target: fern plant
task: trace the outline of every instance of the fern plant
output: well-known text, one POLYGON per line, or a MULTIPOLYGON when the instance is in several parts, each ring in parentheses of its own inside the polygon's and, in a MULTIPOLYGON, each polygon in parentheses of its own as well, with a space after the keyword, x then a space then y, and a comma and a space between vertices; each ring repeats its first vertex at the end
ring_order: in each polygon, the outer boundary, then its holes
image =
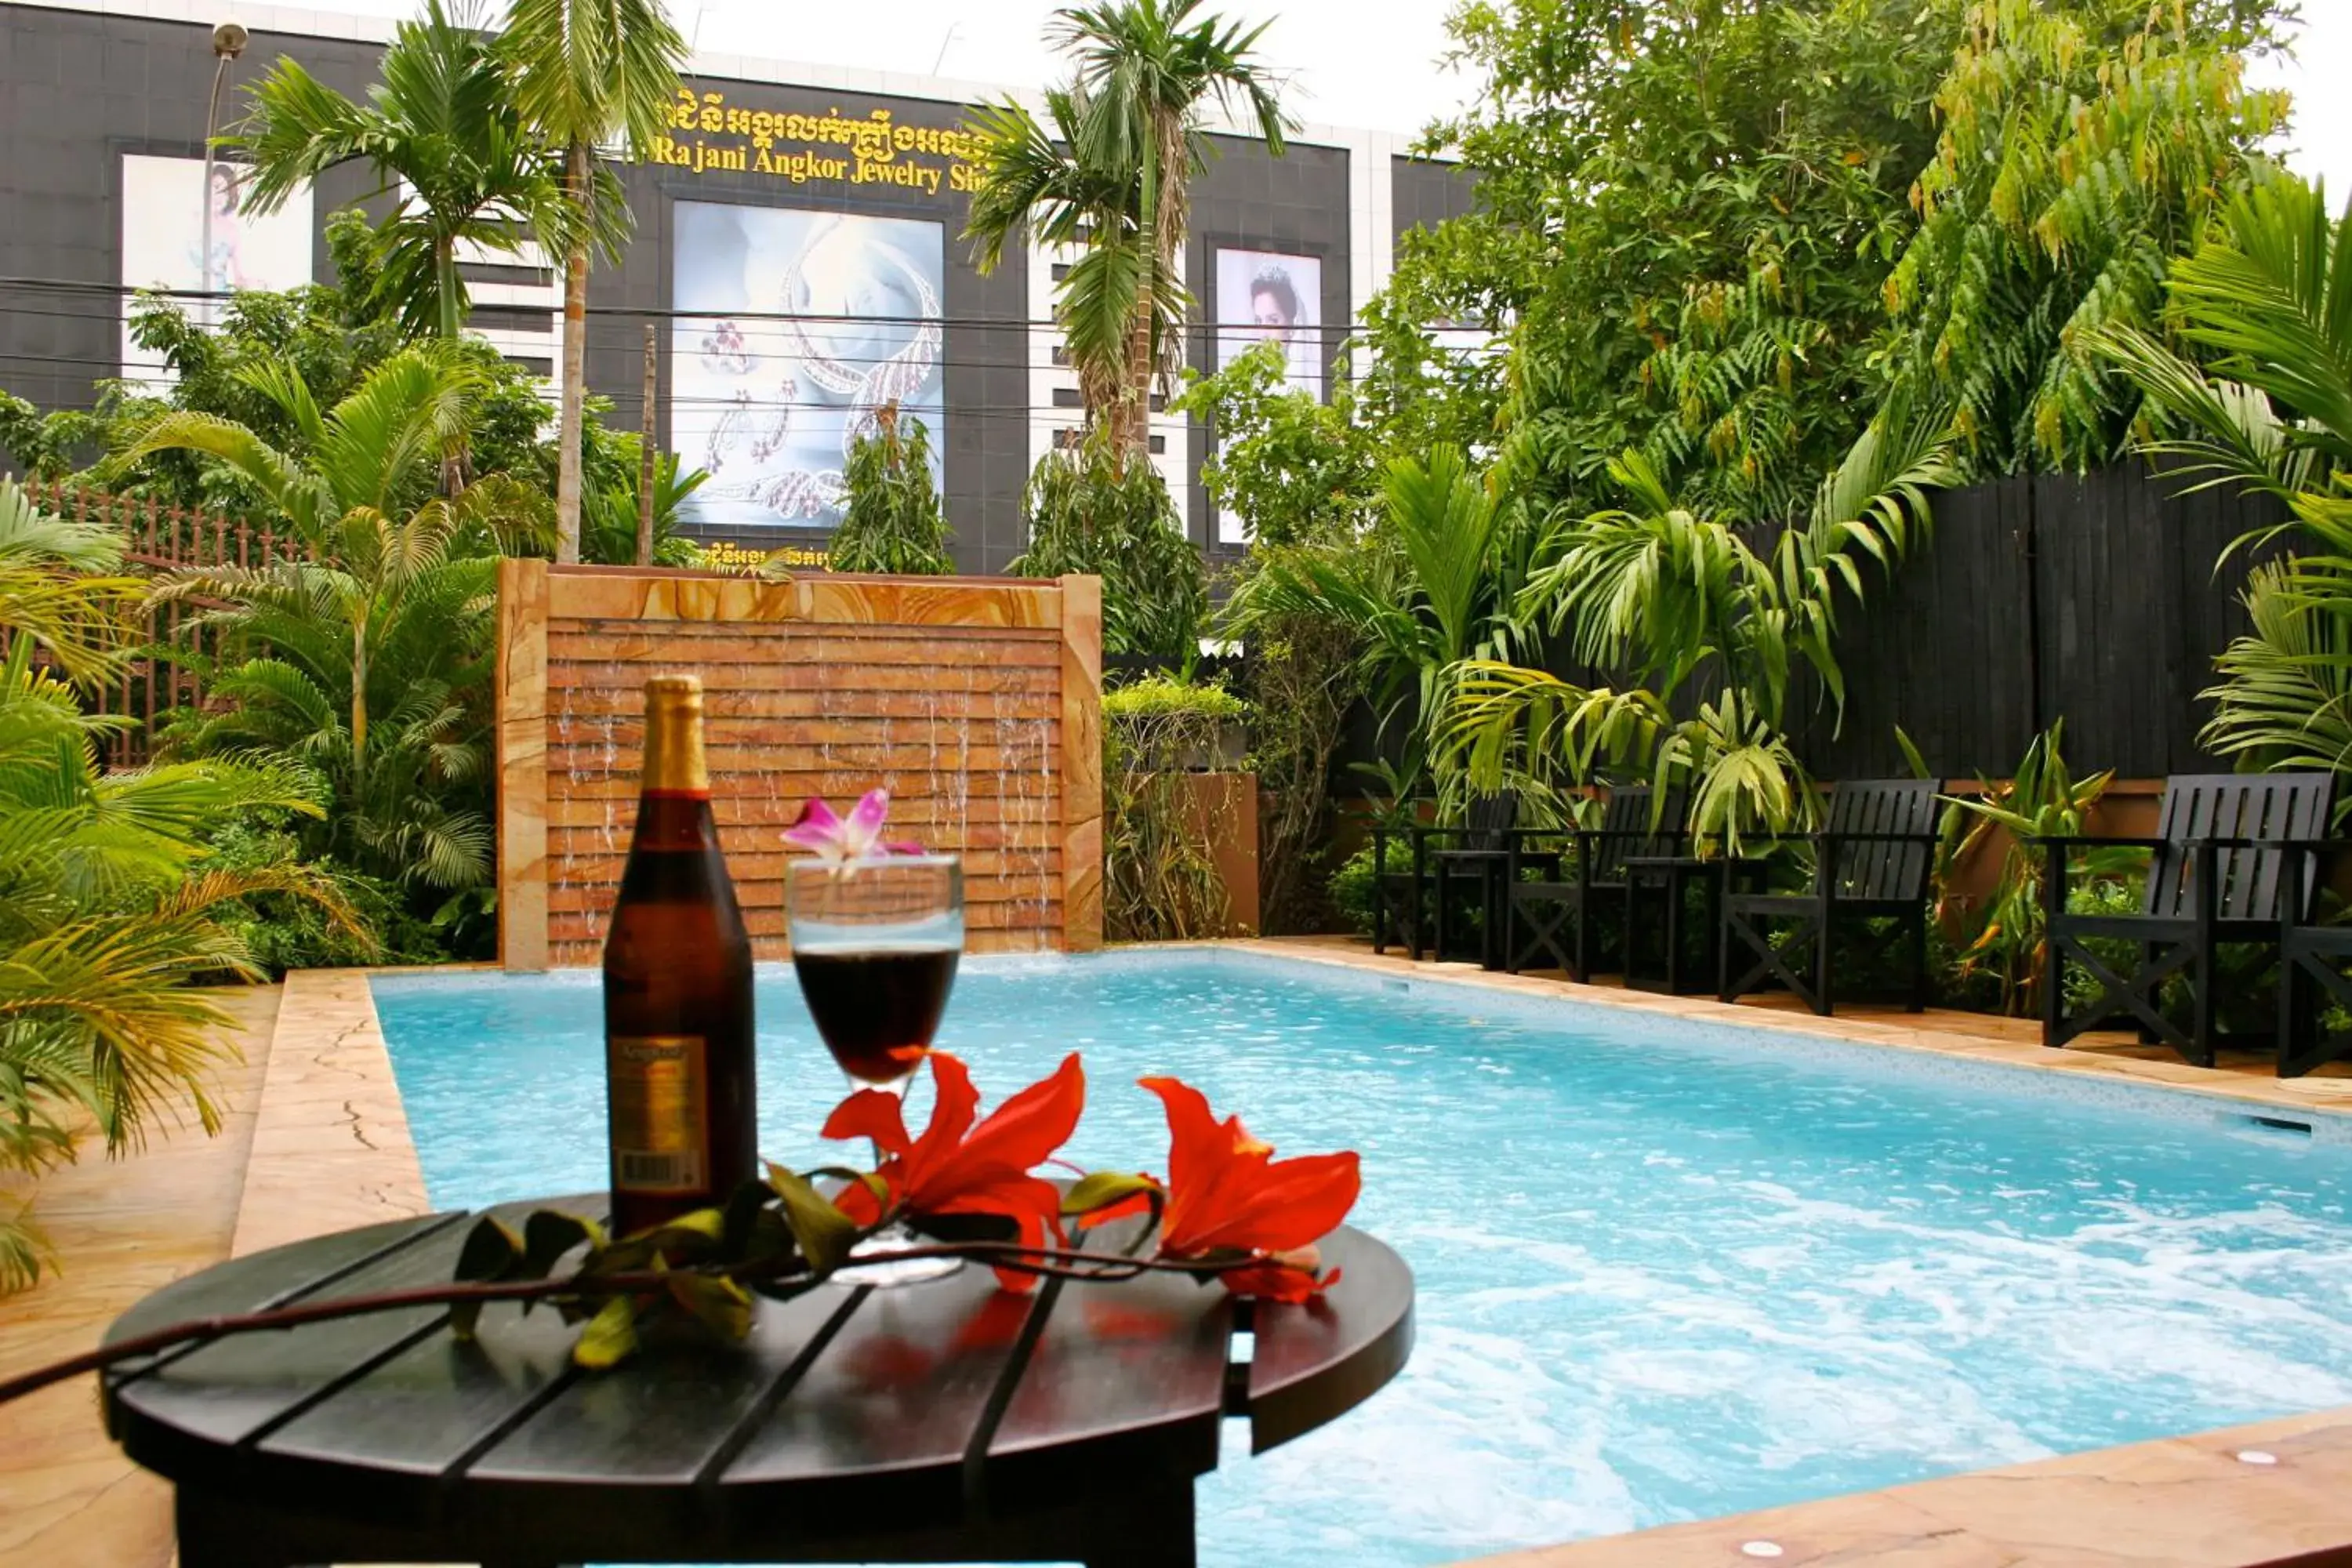
POLYGON ((844 518, 830 543, 830 567, 838 572, 929 575, 952 574, 955 566, 948 547, 950 537, 934 478, 929 432, 920 418, 910 418, 911 431, 901 433, 899 409, 890 404, 877 412, 875 429, 856 439, 844 469, 847 499, 844 518))

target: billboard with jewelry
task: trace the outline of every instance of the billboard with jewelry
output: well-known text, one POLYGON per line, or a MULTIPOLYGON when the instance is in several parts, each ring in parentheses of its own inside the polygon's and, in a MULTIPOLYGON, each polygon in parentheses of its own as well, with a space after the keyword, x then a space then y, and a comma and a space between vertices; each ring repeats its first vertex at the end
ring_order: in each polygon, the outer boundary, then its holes
POLYGON ((841 521, 846 456, 882 406, 893 403, 930 427, 935 472, 947 445, 942 409, 944 226, 939 222, 741 204, 679 202, 673 208, 675 310, 670 405, 671 445, 687 467, 706 468, 712 477, 681 509, 688 529, 829 531, 841 521))

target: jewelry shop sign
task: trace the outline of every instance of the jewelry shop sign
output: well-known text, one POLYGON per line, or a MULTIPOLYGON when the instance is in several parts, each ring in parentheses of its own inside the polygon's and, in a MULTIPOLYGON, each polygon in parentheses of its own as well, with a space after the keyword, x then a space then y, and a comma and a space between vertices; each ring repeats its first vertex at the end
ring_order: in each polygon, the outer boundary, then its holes
POLYGON ((973 191, 979 184, 982 141, 967 131, 898 122, 889 109, 876 107, 863 117, 844 116, 837 107, 819 114, 729 106, 724 92, 681 88, 667 116, 670 134, 655 138, 649 162, 698 175, 707 172, 764 174, 795 185, 815 182, 898 186, 926 196, 973 191))

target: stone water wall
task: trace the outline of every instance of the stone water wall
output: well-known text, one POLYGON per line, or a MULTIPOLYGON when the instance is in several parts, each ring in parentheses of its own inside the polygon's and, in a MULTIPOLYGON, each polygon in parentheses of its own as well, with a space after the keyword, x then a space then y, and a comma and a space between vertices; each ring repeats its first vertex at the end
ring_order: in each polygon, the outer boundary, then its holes
POLYGON ((646 569, 557 567, 517 560, 501 565, 498 668, 501 963, 518 970, 594 964, 635 819, 645 677, 671 669, 701 675, 715 816, 758 957, 785 955, 782 835, 812 794, 845 808, 869 787, 891 790, 893 831, 964 858, 971 952, 1086 950, 1100 944, 1099 582, 1088 576, 1046 581, 811 576, 781 583, 646 569))

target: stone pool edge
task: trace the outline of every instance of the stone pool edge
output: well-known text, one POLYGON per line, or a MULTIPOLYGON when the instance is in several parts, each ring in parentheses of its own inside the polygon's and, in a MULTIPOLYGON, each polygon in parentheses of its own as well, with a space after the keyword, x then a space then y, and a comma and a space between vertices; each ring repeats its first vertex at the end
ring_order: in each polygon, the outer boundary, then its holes
POLYGON ((1476 963, 1414 960, 1320 939, 1229 939, 1159 946, 1266 956, 1408 980, 1488 989, 1527 999, 1546 999, 1701 1023, 1936 1055, 1973 1063, 2107 1080, 2199 1098, 2301 1111, 2352 1116, 2352 1077, 2279 1079, 2200 1068, 2182 1062, 2046 1048, 1920 1023, 1896 1025, 1880 1018, 1827 1017, 1693 996, 1677 996, 1482 970, 1476 963))
MULTIPOLYGON (((2352 1568, 2352 1406, 1712 1519, 1479 1559, 1482 1568, 1690 1568, 1770 1560, 1788 1565, 1862 1563, 1906 1568, 2352 1568)), ((236 1254, 430 1207, 369 983, 375 970, 289 973, 275 1032, 236 1231, 236 1254)), ((1783 1015, 1704 1000, 1620 992, 1288 941, 1255 939, 1176 945, 1247 952, 1802 1035, 2006 1061, 2042 1070, 2109 1072, 2148 1086, 2294 1109, 2352 1110, 2352 1082, 2324 1097, 2274 1092, 2267 1083, 2203 1085, 2162 1063, 2058 1056, 1944 1030, 1783 1015)), ((476 973, 474 965, 381 973, 476 973)))

